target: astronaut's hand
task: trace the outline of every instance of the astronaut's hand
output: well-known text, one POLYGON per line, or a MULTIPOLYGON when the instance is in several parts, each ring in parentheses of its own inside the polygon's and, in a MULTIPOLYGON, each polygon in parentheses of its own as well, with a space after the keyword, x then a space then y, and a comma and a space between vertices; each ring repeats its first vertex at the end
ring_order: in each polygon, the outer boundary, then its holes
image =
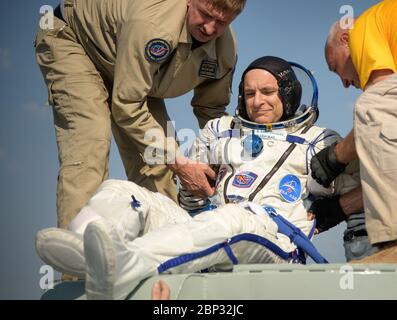
POLYGON ((312 203, 307 216, 314 215, 316 220, 316 228, 319 233, 323 232, 335 226, 341 222, 346 220, 347 218, 339 202, 340 195, 336 195, 329 198, 323 198, 317 199, 312 203))
POLYGON ((332 182, 338 175, 344 171, 346 164, 342 163, 337 160, 335 152, 335 148, 337 143, 336 142, 331 145, 323 149, 318 153, 311 159, 311 174, 314 179, 320 184, 325 187, 328 188, 332 182))
POLYGON ((213 196, 215 192, 215 188, 213 183, 210 184, 209 181, 215 181, 216 177, 216 173, 209 165, 185 158, 177 158, 175 164, 168 165, 173 172, 179 177, 183 186, 194 195, 200 196, 204 197, 213 196))

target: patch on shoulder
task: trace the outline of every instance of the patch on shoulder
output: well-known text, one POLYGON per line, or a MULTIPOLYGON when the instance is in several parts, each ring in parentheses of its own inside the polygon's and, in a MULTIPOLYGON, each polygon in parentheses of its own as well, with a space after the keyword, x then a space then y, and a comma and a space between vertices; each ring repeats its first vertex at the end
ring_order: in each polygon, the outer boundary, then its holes
POLYGON ((201 64, 199 72, 199 76, 201 77, 213 79, 216 79, 216 76, 218 68, 218 62, 215 60, 210 60, 204 59, 201 64))
POLYGON ((301 198, 302 190, 302 186, 300 181, 299 178, 294 175, 290 174, 288 174, 282 178, 279 184, 279 192, 282 198, 286 201, 290 203, 296 202, 297 201, 301 198))
POLYGON ((150 62, 160 63, 168 58, 171 52, 171 47, 169 43, 165 40, 161 39, 151 39, 147 44, 145 48, 145 55, 146 59, 150 62))

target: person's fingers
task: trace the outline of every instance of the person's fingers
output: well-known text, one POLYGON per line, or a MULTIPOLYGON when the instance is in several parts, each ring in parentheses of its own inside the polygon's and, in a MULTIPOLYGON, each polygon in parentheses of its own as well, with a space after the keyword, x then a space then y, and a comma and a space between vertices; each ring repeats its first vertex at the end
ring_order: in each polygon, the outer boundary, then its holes
POLYGON ((161 293, 160 300, 169 300, 170 298, 170 289, 166 283, 164 281, 160 280, 159 283, 161 289, 161 293))
POLYGON ((215 193, 215 188, 210 186, 209 187, 205 189, 205 195, 203 196, 207 196, 210 197, 214 195, 215 193))
POLYGON ((210 179, 215 180, 216 180, 216 176, 217 177, 216 173, 211 167, 207 165, 204 171, 205 173, 210 179))
POLYGON ((153 285, 152 290, 151 296, 152 300, 160 300, 161 298, 161 287, 159 282, 157 282, 153 285))
POLYGON ((319 230, 316 228, 315 227, 314 235, 315 235, 319 234, 319 230))
POLYGON ((210 185, 206 179, 203 182, 202 188, 205 194, 205 196, 212 196, 214 193, 214 188, 210 186, 210 185))

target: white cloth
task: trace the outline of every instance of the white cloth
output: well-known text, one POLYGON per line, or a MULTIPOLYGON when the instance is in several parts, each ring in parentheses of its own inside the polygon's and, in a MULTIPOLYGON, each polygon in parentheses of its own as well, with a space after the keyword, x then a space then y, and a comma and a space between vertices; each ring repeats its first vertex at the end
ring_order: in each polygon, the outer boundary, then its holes
POLYGON ((119 180, 108 180, 103 182, 86 206, 82 208, 78 215, 74 218, 69 226, 69 230, 82 234, 84 234, 86 228, 89 223, 99 218, 103 218, 111 221, 120 229, 122 233, 128 235, 128 239, 132 240, 152 230, 168 224, 173 224, 185 221, 190 218, 187 212, 176 205, 174 201, 159 193, 154 193, 129 181, 119 180), (133 200, 132 195, 140 203, 140 207, 134 208, 132 205, 133 200))

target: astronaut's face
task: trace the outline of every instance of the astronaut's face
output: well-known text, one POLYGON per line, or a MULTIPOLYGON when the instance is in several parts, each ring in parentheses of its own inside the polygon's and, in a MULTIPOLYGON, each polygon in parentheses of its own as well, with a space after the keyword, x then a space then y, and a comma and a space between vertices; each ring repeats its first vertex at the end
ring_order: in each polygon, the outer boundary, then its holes
POLYGON ((279 89, 277 81, 273 75, 267 71, 262 69, 255 69, 248 71, 244 78, 244 97, 248 116, 251 121, 261 124, 276 122, 280 120, 283 114, 283 104, 280 97, 278 89, 279 89))
POLYGON ((187 0, 188 11, 187 12, 187 27, 189 32, 193 38, 200 42, 208 42, 222 35, 226 29, 236 16, 236 14, 231 12, 221 12, 213 7, 210 0, 187 0))

